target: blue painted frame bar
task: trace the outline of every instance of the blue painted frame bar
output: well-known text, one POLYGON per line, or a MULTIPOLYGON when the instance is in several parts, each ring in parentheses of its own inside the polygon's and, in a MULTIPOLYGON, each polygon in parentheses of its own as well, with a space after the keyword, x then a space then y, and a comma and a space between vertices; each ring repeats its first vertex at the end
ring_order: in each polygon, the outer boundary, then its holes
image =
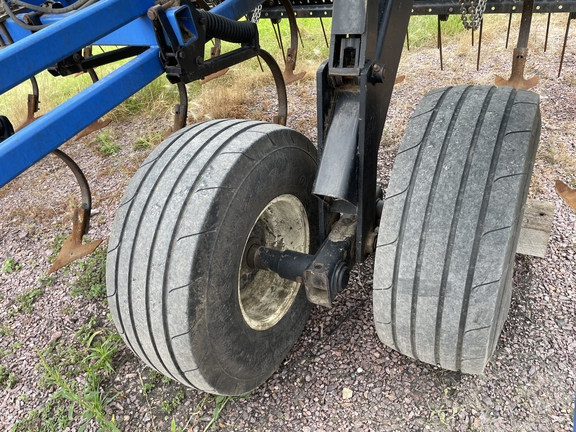
POLYGON ((51 66, 118 29, 146 13, 153 4, 153 0, 101 0, 93 5, 72 14, 48 27, 41 30, 5 48, 0 51, 0 95, 5 92, 51 66))
POLYGON ((0 188, 54 150, 126 99, 164 73, 164 69, 159 57, 159 49, 155 47, 148 50, 48 113, 0 144, 0 188))
POLYGON ((210 12, 223 16, 230 19, 237 20, 239 19, 251 11, 264 2, 261 0, 227 0, 211 9, 210 12))

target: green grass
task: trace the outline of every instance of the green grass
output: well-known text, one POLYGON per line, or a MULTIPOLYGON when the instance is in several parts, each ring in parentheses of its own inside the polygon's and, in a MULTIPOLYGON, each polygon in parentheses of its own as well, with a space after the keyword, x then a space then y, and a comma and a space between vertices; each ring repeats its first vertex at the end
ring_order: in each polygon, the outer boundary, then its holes
POLYGON ((102 154, 107 156, 115 154, 120 152, 121 148, 117 143, 113 142, 111 138, 106 132, 102 132, 97 135, 95 140, 97 147, 98 145, 99 150, 102 154))
POLYGON ((106 252, 105 247, 101 246, 90 255, 76 262, 74 272, 78 276, 72 285, 71 296, 83 296, 87 298, 97 298, 104 299, 106 296, 106 283, 105 279, 106 271, 106 252))
MULTIPOLYGON (((438 20, 437 16, 412 16, 409 23, 408 32, 410 48, 418 48, 424 46, 435 46, 437 42, 438 20)), ((447 21, 441 23, 442 38, 449 37, 466 32, 462 24, 460 15, 456 14, 454 15, 450 15, 447 21)))
POLYGON ((2 323, 2 325, 0 327, 0 337, 5 336, 10 336, 14 334, 14 330, 13 329, 9 327, 7 323, 2 323))
MULTIPOLYGON (((66 421, 81 420, 82 426, 77 430, 83 430, 91 421, 95 421, 104 431, 118 431, 115 420, 106 413, 106 407, 117 397, 119 393, 109 393, 102 389, 105 380, 113 377, 115 357, 121 342, 120 336, 115 332, 103 327, 99 327, 95 318, 91 318, 76 332, 74 340, 63 343, 53 341, 44 349, 38 352, 42 374, 41 386, 47 388, 54 387, 58 390, 53 394, 49 403, 40 410, 30 412, 27 418, 15 426, 14 431, 29 430, 31 425, 42 426, 41 417, 47 413, 55 413, 54 417, 59 419, 58 424, 70 424, 66 421)), ((37 428, 37 430, 58 430, 37 428)))
POLYGON ((36 288, 27 291, 17 296, 14 300, 12 305, 13 307, 9 310, 8 315, 11 317, 15 315, 20 312, 30 313, 33 309, 33 305, 37 300, 45 291, 41 288, 36 288))
POLYGON ((184 392, 183 390, 179 390, 172 398, 165 400, 161 402, 161 408, 165 413, 169 414, 173 412, 180 405, 184 399, 184 392))
POLYGON ((4 263, 1 270, 2 273, 9 274, 14 272, 20 270, 23 266, 15 261, 12 257, 8 257, 4 263))
POLYGON ((3 388, 10 389, 14 388, 17 382, 17 379, 15 374, 11 372, 12 371, 5 366, 0 364, 0 388, 3 388))

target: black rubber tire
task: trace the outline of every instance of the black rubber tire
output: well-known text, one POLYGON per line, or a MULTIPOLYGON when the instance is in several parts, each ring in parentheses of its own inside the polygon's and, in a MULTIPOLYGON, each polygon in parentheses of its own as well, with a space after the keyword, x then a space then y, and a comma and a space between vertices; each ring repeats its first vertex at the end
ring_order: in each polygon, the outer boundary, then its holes
POLYGON ((533 93, 508 87, 458 86, 431 92, 422 100, 411 119, 394 164, 379 229, 375 263, 373 302, 376 330, 383 343, 406 355, 446 369, 468 373, 481 374, 494 351, 510 306, 515 252, 540 133, 539 96, 533 93))
POLYGON ((154 150, 135 175, 120 204, 111 232, 107 261, 107 287, 111 311, 118 330, 130 348, 147 364, 158 371, 184 384, 213 394, 241 395, 259 386, 275 371, 303 330, 311 309, 303 288, 296 284, 293 301, 284 315, 271 328, 256 330, 247 324, 240 306, 240 270, 247 239, 256 221, 268 204, 279 196, 294 197, 300 202, 309 223, 310 249, 317 236, 313 228, 317 223, 317 201, 311 193, 317 167, 315 148, 306 137, 293 130, 273 124, 240 120, 219 120, 194 125, 176 133, 154 150))

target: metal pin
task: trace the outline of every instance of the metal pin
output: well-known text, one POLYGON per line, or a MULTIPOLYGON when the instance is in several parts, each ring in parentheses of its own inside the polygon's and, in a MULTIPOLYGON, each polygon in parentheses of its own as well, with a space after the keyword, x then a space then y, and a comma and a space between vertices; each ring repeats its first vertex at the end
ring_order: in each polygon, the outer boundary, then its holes
POLYGON ((511 28, 512 15, 512 11, 509 15, 508 26, 507 30, 506 43, 505 47, 506 49, 508 48, 510 32, 511 28))
POLYGON ((482 38, 483 26, 484 18, 483 16, 480 23, 479 34, 478 42, 477 61, 477 71, 479 71, 480 58, 481 52, 482 38))
POLYGON ((278 23, 276 23, 277 33, 277 39, 279 43, 283 56, 284 62, 286 62, 286 56, 284 47, 283 43, 283 39, 281 33, 280 24, 278 23))
POLYGON ((407 27, 406 36, 407 50, 410 51, 410 45, 409 32, 407 27))
POLYGON ((569 33, 570 26, 570 22, 572 19, 576 19, 576 12, 570 12, 568 16, 568 20, 567 22, 565 35, 561 56, 559 68, 558 77, 559 78, 561 74, 565 52, 565 50, 569 33))
POLYGON ((551 13, 548 13, 547 24, 545 37, 544 52, 548 51, 547 50, 547 46, 549 35, 549 31, 551 19, 551 13))
POLYGON ((297 30, 300 41, 302 48, 304 48, 304 44, 301 32, 300 31, 298 26, 297 29, 297 30))
POLYGON ((320 16, 320 21, 324 37, 326 45, 329 49, 329 43, 325 29, 322 18, 320 16))
POLYGON ((437 20, 438 26, 438 31, 437 29, 438 36, 437 45, 439 50, 440 58, 440 63, 441 71, 443 71, 443 57, 442 46, 441 27, 441 20, 439 15, 437 20))

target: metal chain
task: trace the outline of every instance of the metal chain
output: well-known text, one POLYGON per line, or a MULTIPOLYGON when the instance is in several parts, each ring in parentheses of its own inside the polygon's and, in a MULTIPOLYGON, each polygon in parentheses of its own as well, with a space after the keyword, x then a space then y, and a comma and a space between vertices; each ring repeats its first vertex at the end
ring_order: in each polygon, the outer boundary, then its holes
POLYGON ((260 5, 254 9, 253 15, 251 21, 252 23, 257 24, 261 16, 262 6, 263 5, 260 5))
POLYGON ((470 6, 466 8, 466 0, 459 0, 460 6, 461 17, 464 28, 468 30, 477 30, 480 26, 487 3, 487 0, 479 0, 475 7, 475 0, 470 0, 470 6), (466 15, 470 13, 470 16, 466 15))

